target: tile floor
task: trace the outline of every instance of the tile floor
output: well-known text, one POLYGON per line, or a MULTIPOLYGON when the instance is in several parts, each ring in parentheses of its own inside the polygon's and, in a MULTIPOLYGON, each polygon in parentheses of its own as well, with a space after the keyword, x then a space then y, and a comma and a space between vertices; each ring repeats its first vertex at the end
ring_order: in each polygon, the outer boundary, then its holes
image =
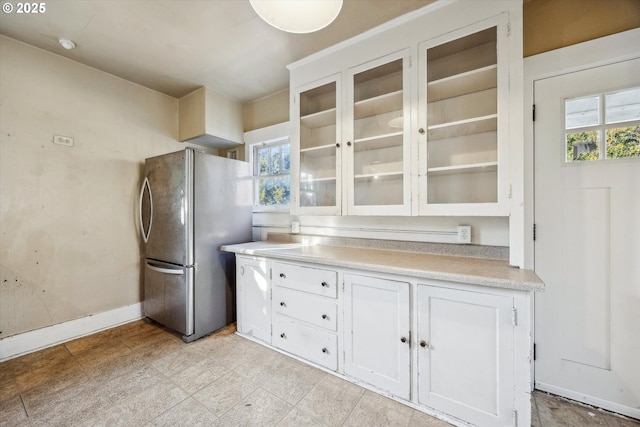
MULTIPOLYGON (((444 426, 448 424, 235 335, 233 326, 187 345, 175 335, 158 326, 138 321, 4 362, 0 364, 0 426, 251 426, 444 426)), ((640 426, 638 422, 537 392, 533 400, 533 426, 640 426)))

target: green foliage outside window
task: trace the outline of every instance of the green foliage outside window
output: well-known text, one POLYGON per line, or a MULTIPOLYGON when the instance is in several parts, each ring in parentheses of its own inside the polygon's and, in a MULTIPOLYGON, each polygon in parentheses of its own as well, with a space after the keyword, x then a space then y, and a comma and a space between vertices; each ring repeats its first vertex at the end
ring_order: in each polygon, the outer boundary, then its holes
POLYGON ((256 164, 254 167, 257 186, 256 191, 257 205, 262 206, 288 206, 290 202, 290 147, 288 143, 285 144, 261 146, 255 149, 255 154, 256 164))
MULTIPOLYGON (((631 126, 606 130, 606 159, 632 157, 640 157, 640 126, 631 126)), ((575 161, 587 161, 599 159, 599 150, 598 131, 586 131, 567 135, 566 154, 566 161, 570 162, 575 161)))

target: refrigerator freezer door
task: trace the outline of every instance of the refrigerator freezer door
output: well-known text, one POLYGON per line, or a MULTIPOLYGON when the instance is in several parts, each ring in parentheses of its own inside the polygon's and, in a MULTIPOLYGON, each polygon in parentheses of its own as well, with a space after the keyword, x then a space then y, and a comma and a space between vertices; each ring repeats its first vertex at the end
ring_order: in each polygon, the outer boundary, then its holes
POLYGON ((143 237, 146 239, 145 257, 185 266, 192 265, 194 261, 193 240, 193 214, 192 210, 193 188, 193 151, 187 150, 146 159, 145 164, 145 179, 141 193, 140 214, 143 237))
POLYGON ((186 336, 193 334, 194 330, 194 271, 193 267, 182 267, 147 259, 145 265, 144 286, 145 290, 144 315, 186 336))

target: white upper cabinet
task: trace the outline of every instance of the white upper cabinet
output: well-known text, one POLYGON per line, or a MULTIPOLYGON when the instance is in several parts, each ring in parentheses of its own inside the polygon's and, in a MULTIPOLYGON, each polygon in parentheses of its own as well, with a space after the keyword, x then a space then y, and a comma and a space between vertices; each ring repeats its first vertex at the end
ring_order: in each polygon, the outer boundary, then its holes
POLYGON ((399 53, 390 55, 348 70, 347 97, 347 106, 345 126, 346 147, 344 153, 347 214, 354 215, 407 215, 411 214, 410 195, 410 145, 408 135, 410 118, 409 77, 409 49, 399 53))
POLYGON ((302 86, 294 95, 295 114, 291 156, 292 160, 292 178, 291 182, 292 212, 297 213, 339 215, 341 211, 341 191, 342 187, 341 176, 341 126, 342 114, 340 106, 340 95, 341 85, 340 74, 302 86))
POLYGON ((437 2, 402 18, 291 65, 292 121, 294 125, 292 140, 292 165, 299 168, 292 178, 293 198, 292 214, 363 215, 510 216, 511 183, 517 194, 524 178, 517 157, 522 155, 522 4, 488 0, 481 2, 437 2))
POLYGON ((507 215, 507 190, 508 104, 508 72, 506 56, 507 18, 505 14, 420 44, 418 123, 420 194, 420 214, 449 215, 507 215))

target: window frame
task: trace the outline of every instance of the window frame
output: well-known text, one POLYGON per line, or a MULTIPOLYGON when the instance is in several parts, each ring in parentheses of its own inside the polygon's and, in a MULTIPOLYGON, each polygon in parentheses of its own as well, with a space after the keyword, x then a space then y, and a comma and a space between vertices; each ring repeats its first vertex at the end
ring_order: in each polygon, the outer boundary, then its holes
POLYGON ((252 208, 253 212, 286 212, 290 211, 291 205, 291 192, 290 194, 289 203, 286 205, 259 205, 259 180, 268 177, 289 177, 290 189, 291 191, 291 166, 289 167, 289 171, 286 173, 262 175, 258 174, 259 170, 258 157, 257 159, 258 150, 267 147, 272 147, 288 145, 289 147, 289 156, 291 156, 291 148, 290 137, 286 136, 270 140, 257 142, 250 145, 250 165, 252 174, 253 196, 253 204, 252 208))
POLYGON ((577 97, 564 99, 563 114, 564 114, 563 145, 563 165, 578 165, 597 164, 603 161, 627 161, 640 160, 639 156, 622 157, 612 158, 607 157, 607 131, 624 127, 640 126, 640 119, 634 120, 615 121, 607 122, 606 120, 607 96, 613 94, 627 91, 640 89, 640 87, 635 86, 633 87, 622 88, 612 91, 590 94, 577 97), (598 98, 598 124, 568 128, 566 123, 567 117, 567 101, 579 100, 588 98, 598 98), (598 158, 591 160, 573 160, 569 161, 567 157, 567 137, 571 134, 582 133, 585 132, 597 132, 598 136, 598 158))

